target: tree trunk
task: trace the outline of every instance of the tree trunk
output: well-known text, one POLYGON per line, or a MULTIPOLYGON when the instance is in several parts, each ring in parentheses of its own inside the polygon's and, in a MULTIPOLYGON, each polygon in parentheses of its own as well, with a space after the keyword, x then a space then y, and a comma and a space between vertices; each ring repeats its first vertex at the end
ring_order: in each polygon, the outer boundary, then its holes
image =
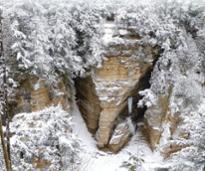
POLYGON ((2 148, 4 154, 4 158, 7 171, 12 171, 11 165, 10 148, 10 133, 9 126, 10 118, 7 107, 8 107, 7 94, 7 81, 6 58, 4 55, 3 40, 3 32, 2 19, 4 19, 0 16, 0 55, 0 64, 1 70, 0 74, 3 74, 3 79, 0 86, 0 101, 1 105, 0 118, 0 129, 2 148), (3 122, 2 116, 5 116, 6 126, 6 143, 4 137, 3 127, 2 120, 3 122))
POLYGON ((2 148, 3 153, 6 169, 8 171, 12 171, 11 166, 11 162, 9 158, 8 152, 5 142, 3 130, 2 119, 2 117, 0 117, 0 133, 2 148))

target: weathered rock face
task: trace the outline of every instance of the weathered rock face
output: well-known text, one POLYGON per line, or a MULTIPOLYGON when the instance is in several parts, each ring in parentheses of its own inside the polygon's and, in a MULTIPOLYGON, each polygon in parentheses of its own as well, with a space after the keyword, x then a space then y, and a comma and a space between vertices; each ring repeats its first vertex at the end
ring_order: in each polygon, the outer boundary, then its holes
MULTIPOLYGON (((115 152, 119 150, 128 140, 129 134, 127 128, 124 127, 122 131, 124 135, 118 144, 114 143, 117 147, 109 146, 109 142, 112 138, 113 128, 119 129, 118 120, 119 116, 127 106, 127 98, 135 95, 139 81, 152 66, 158 52, 157 49, 148 45, 144 47, 138 45, 139 37, 130 30, 126 28, 118 27, 111 23, 107 23, 105 26, 105 34, 104 38, 107 49, 105 53, 106 58, 103 63, 101 68, 94 69, 89 77, 82 79, 77 79, 76 82, 77 95, 79 102, 80 100, 79 107, 81 112, 86 121, 89 130, 95 135, 97 130, 97 139, 98 147, 102 148, 107 146, 114 147, 110 149, 115 152), (116 34, 112 32, 115 30, 116 34)), ((125 116, 128 113, 124 113, 125 116)))
POLYGON ((158 100, 158 104, 149 108, 145 113, 145 120, 147 133, 146 133, 150 142, 151 148, 154 149, 159 142, 161 137, 162 131, 163 133, 163 129, 162 125, 165 119, 165 117, 168 111, 168 97, 164 97, 166 96, 162 97, 158 100))
POLYGON ((95 86, 93 82, 91 77, 86 77, 88 78, 78 79, 76 81, 76 89, 78 90, 77 95, 77 103, 80 109, 82 115, 85 121, 90 132, 94 134, 97 130, 98 129, 98 125, 99 115, 101 111, 100 102, 96 94, 95 86))
POLYGON ((70 106, 71 92, 68 85, 62 80, 64 79, 59 79, 59 80, 56 85, 48 85, 45 80, 40 78, 34 77, 30 77, 22 82, 19 87, 18 91, 16 94, 16 103, 14 108, 13 106, 14 112, 14 113, 27 112, 32 112, 41 110, 45 108, 53 105, 55 106, 59 104, 66 110, 69 110, 70 106))
POLYGON ((127 99, 129 96, 133 96, 132 92, 133 92, 137 85, 140 78, 144 73, 143 70, 147 70, 144 68, 148 68, 148 65, 140 66, 139 63, 130 57, 122 57, 110 57, 103 63, 103 67, 95 71, 92 75, 94 82, 96 90, 97 96, 99 97, 100 103, 102 110, 99 117, 99 121, 98 138, 97 136, 98 143, 98 147, 102 147, 109 143, 108 142, 114 125, 117 118, 121 112, 127 105, 127 99))
POLYGON ((169 157, 171 154, 181 150, 181 149, 186 147, 189 145, 180 143, 180 144, 176 143, 176 141, 170 141, 177 138, 183 139, 181 138, 187 139, 189 135, 189 134, 183 131, 178 129, 178 125, 180 124, 181 120, 179 114, 172 114, 169 107, 169 98, 166 96, 161 96, 158 100, 157 104, 147 109, 145 113, 145 133, 149 141, 150 145, 153 150, 157 148, 165 158, 169 157), (176 134, 177 131, 177 136, 176 134))
POLYGON ((128 142, 130 137, 131 137, 131 132, 130 134, 129 126, 127 122, 123 122, 119 124, 118 124, 113 133, 108 146, 110 150, 116 153, 128 142))

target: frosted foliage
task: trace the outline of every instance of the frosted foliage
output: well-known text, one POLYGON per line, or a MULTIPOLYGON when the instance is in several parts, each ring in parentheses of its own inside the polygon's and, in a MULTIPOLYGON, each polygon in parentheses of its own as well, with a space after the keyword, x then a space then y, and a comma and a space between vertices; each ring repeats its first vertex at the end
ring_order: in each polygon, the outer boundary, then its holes
POLYGON ((58 170, 62 167, 62 163, 68 170, 77 169, 77 165, 79 160, 78 154, 80 149, 79 146, 78 141, 75 136, 72 132, 71 125, 71 118, 69 114, 61 109, 61 107, 51 107, 39 112, 17 114, 13 119, 11 123, 11 132, 13 135, 11 138, 11 149, 13 169, 17 171, 22 170, 31 170, 39 168, 46 168, 49 170, 58 170))
POLYGON ((150 89, 146 89, 144 90, 139 92, 140 95, 143 96, 143 100, 142 98, 138 103, 138 106, 141 107, 145 105, 145 106, 149 107, 155 104, 156 104, 156 95, 152 93, 154 92, 150 91, 150 89))
MULTIPOLYGON (((205 117, 204 105, 205 63, 205 2, 202 0, 187 0, 186 2, 181 0, 113 0, 114 1, 106 0, 91 0, 87 1, 55 0, 50 1, 44 0, 29 1, 27 0, 3 0, 4 20, 5 29, 9 32, 5 32, 8 46, 9 61, 17 62, 17 66, 8 64, 9 72, 13 70, 25 74, 26 72, 54 79, 57 73, 63 74, 67 77, 81 76, 90 71, 93 66, 100 66, 104 47, 103 42, 109 42, 109 40, 102 40, 102 32, 104 31, 102 25, 105 20, 114 18, 113 24, 118 28, 127 28, 140 37, 135 43, 143 47, 149 45, 155 48, 159 49, 159 54, 156 58, 150 81, 150 88, 140 92, 143 97, 139 102, 139 106, 145 106, 150 107, 156 103, 159 97, 166 95, 169 101, 169 108, 172 115, 180 113, 180 118, 183 122, 179 126, 180 129, 185 130, 190 133, 189 139, 186 140, 176 136, 174 140, 168 140, 167 145, 173 142, 183 144, 189 144, 189 146, 175 153, 170 160, 164 161, 171 164, 170 170, 203 170, 205 157, 204 153, 205 131, 204 127, 205 117)), ((38 157, 42 156, 52 162, 48 166, 58 170, 60 161, 66 166, 70 166, 66 161, 72 162, 67 154, 76 151, 63 150, 62 154, 67 156, 62 161, 58 150, 54 144, 65 144, 58 146, 63 148, 66 143, 63 138, 69 138, 64 135, 65 128, 64 121, 64 114, 58 115, 53 110, 49 109, 41 113, 17 115, 12 123, 12 131, 16 132, 12 138, 12 148, 14 155, 19 156, 19 152, 23 158, 18 157, 14 157, 15 161, 16 170, 23 170, 26 168, 33 167, 31 161, 33 154, 30 149, 32 149, 38 157), (37 146, 48 149, 46 153, 41 153, 37 146), (49 113, 56 116, 51 120, 49 113), (43 129, 36 129, 35 124, 43 129), (47 127, 42 121, 48 123, 47 127), (52 127, 48 132, 48 126, 52 127), (54 121, 59 119, 58 124, 54 121), (63 136, 56 136, 61 133, 63 136), (44 117, 49 118, 44 121, 44 117), (55 158, 50 158, 52 154, 55 158)), ((125 47, 127 42, 121 38, 113 38, 113 43, 124 43, 125 47)), ((140 58, 147 57, 140 54, 140 58)))
POLYGON ((196 82, 194 78, 196 78, 195 76, 189 77, 183 76, 185 77, 181 77, 181 78, 174 87, 173 90, 173 94, 174 94, 171 99, 172 108, 171 108, 173 112, 183 111, 184 110, 188 108, 190 109, 188 110, 196 110, 197 108, 196 104, 200 104, 200 102, 203 96, 203 89, 201 85, 197 82, 196 82))
POLYGON ((171 161, 172 163, 170 170, 180 170, 191 171, 194 169, 193 168, 198 171, 203 171, 205 168, 205 117, 205 102, 203 99, 203 101, 199 107, 199 109, 194 112, 192 112, 183 116, 184 120, 182 125, 179 128, 185 131, 188 131, 190 135, 189 143, 191 142, 192 145, 182 149, 182 150, 172 155, 172 156, 169 162, 171 161))
POLYGON ((42 1, 19 1, 13 4, 12 1, 5 3, 4 18, 4 22, 8 21, 10 23, 5 29, 12 31, 9 36, 11 49, 10 55, 12 55, 18 63, 18 70, 28 71, 36 75, 42 75, 46 77, 51 77, 58 73, 68 73, 74 76, 77 75, 82 75, 93 66, 100 65, 102 56, 102 45, 100 39, 101 32, 100 29, 100 14, 95 8, 91 8, 85 3, 75 3, 75 5, 66 1, 60 1, 58 2, 54 1, 50 2, 42 1))

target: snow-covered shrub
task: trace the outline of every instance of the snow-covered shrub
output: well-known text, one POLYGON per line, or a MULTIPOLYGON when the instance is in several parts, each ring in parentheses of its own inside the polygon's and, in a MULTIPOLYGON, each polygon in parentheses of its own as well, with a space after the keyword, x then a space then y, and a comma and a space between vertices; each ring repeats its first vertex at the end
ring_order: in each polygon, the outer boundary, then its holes
POLYGON ((143 99, 142 99, 138 102, 138 106, 141 107, 145 105, 145 106, 149 107, 155 104, 156 104, 156 95, 154 94, 153 93, 150 89, 146 89, 144 90, 139 92, 140 95, 143 96, 143 99))
POLYGON ((11 123, 11 131, 12 135, 11 140, 11 150, 13 169, 17 171, 22 170, 33 170, 43 168, 52 171, 61 169, 65 167, 68 171, 71 170, 76 170, 78 166, 79 160, 78 154, 80 149, 79 145, 78 140, 72 132, 71 125, 71 118, 69 114, 61 109, 61 107, 51 107, 38 112, 17 114, 13 119, 11 123))
MULTIPOLYGON (((176 153, 172 154, 171 158, 167 161, 172 163, 170 168, 169 169, 169 170, 174 171, 182 170, 189 171, 195 170, 199 171, 203 171, 205 168, 205 117, 205 104, 204 99, 203 101, 199 107, 199 109, 192 112, 188 114, 186 112, 183 116, 184 119, 182 124, 178 128, 189 132, 189 138, 187 141, 192 145, 188 145, 190 146, 184 148, 176 153)), ((186 140, 182 139, 181 142, 182 142, 186 140)), ((178 141, 179 141, 180 144, 180 138, 178 141)))
POLYGON ((137 157, 139 156, 134 156, 133 154, 129 153, 130 156, 128 161, 123 162, 122 166, 120 167, 127 169, 125 170, 130 171, 143 170, 142 165, 144 162, 143 158, 137 157))

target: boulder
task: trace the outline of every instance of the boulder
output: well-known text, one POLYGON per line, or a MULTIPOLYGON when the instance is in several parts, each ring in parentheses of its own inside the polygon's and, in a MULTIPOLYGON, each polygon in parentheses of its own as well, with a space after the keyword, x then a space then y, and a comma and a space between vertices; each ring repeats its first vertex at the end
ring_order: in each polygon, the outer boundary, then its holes
POLYGON ((131 133, 129 129, 129 124, 128 126, 127 122, 121 122, 123 123, 119 123, 114 130, 108 145, 109 149, 113 152, 116 153, 121 150, 123 146, 125 146, 129 140, 131 136, 131 133))

